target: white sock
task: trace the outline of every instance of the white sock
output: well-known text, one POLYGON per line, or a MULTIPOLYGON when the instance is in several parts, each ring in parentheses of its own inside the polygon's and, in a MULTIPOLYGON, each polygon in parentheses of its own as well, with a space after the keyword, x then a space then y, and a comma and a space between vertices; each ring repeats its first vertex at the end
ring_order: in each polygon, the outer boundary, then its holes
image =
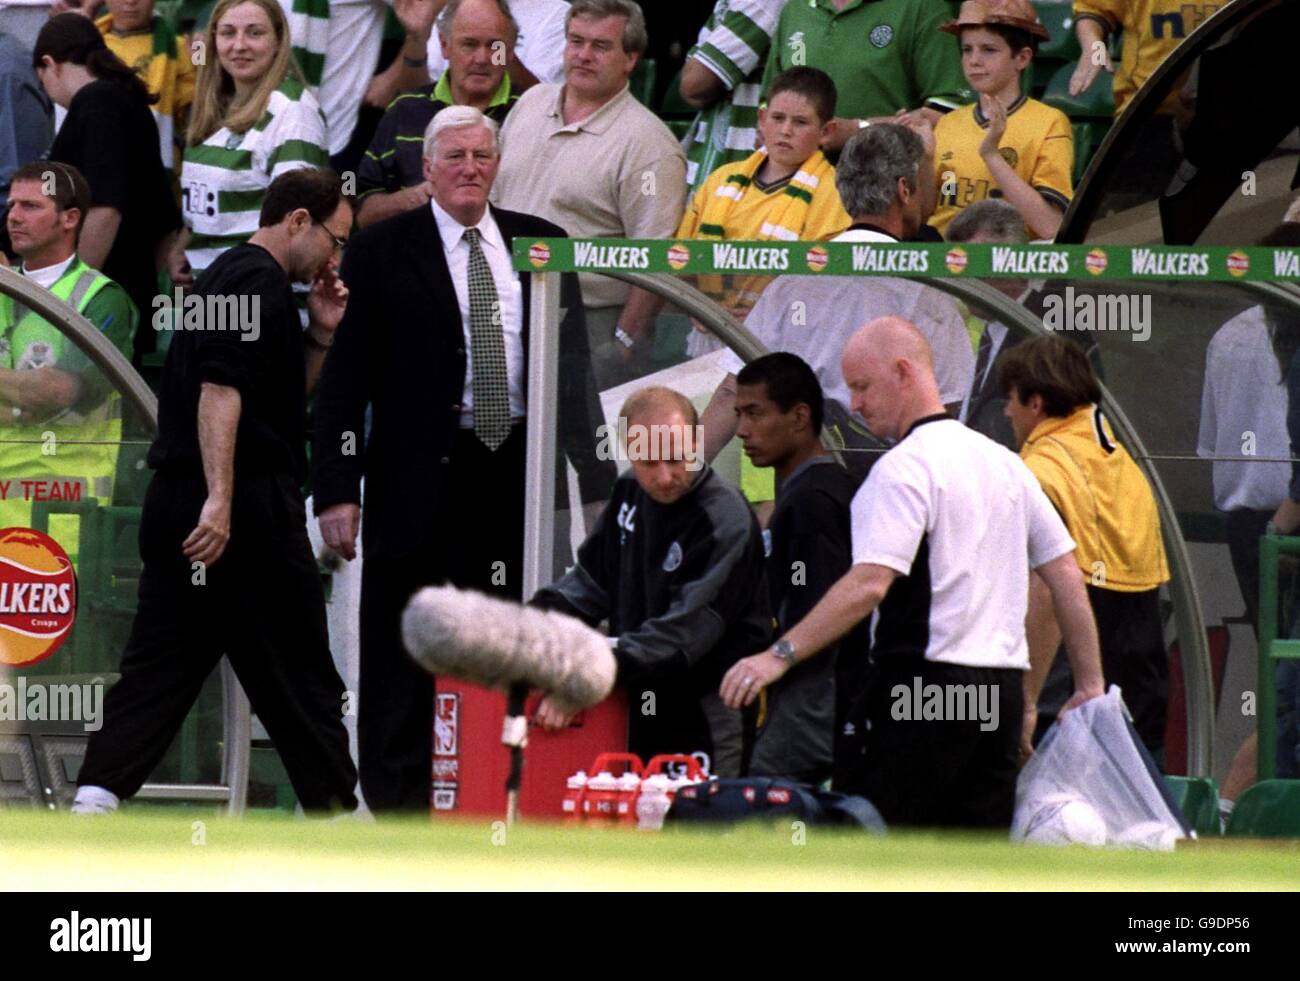
POLYGON ((71 809, 71 813, 78 814, 110 813, 116 811, 120 803, 119 798, 105 788, 92 785, 88 785, 79 787, 71 809))

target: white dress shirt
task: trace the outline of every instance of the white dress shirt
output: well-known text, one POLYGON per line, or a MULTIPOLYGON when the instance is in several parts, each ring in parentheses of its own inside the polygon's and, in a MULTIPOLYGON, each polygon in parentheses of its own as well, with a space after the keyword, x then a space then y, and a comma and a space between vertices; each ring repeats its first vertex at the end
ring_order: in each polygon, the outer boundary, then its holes
MULTIPOLYGON (((480 234, 480 245, 487 261, 500 298, 504 341, 508 375, 509 408, 512 420, 522 419, 526 413, 523 387, 524 357, 522 330, 522 293, 518 277, 512 268, 510 252, 489 208, 485 210, 483 216, 476 226, 480 234)), ((439 206, 435 199, 430 201, 443 245, 460 312, 466 352, 466 369, 460 428, 473 428, 473 370, 468 278, 469 245, 464 238, 465 227, 439 206)))

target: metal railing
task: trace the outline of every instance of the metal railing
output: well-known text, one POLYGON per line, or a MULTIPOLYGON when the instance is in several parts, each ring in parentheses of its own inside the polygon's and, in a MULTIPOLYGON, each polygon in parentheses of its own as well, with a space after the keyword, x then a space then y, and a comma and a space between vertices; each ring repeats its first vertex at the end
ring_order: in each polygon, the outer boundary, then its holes
POLYGON ((1260 540, 1259 642, 1256 709, 1258 742, 1257 763, 1257 779, 1262 781, 1276 777, 1277 729, 1277 715, 1276 662, 1280 660, 1300 660, 1300 640, 1279 638, 1278 610, 1278 573, 1280 558, 1284 555, 1300 555, 1300 537, 1267 535, 1260 540))
MULTIPOLYGON (((1187 715, 1187 771, 1192 776, 1208 776, 1212 770, 1215 717, 1215 696, 1204 618, 1189 554, 1172 501, 1136 430, 1112 394, 1103 385, 1103 410, 1153 488, 1160 517, 1163 539, 1172 575, 1169 585, 1186 681, 1187 715)), ((527 477, 529 492, 526 508, 524 596, 530 595, 550 580, 553 552, 554 424, 539 427, 551 433, 549 450, 530 444, 527 477)), ((558 365, 559 323, 558 293, 560 272, 533 272, 531 322, 544 328, 530 331, 529 418, 552 420, 558 365)), ((611 271, 601 273, 659 295, 709 329, 747 362, 766 353, 765 347, 714 300, 674 275, 611 271)), ((1001 292, 978 280, 923 279, 919 280, 968 303, 1014 331, 1030 335, 1050 333, 1038 318, 1001 292)))
MULTIPOLYGON (((157 430, 157 399, 148 385, 122 353, 92 324, 72 307, 13 270, 0 265, 0 292, 11 297, 55 326, 98 368, 102 370, 115 391, 122 395, 128 412, 134 411, 152 436, 157 430)), ((136 796, 141 799, 214 801, 226 803, 228 814, 237 815, 245 811, 250 767, 251 741, 251 723, 249 703, 228 661, 223 658, 221 669, 223 700, 223 730, 221 776, 219 784, 145 784, 136 796)))

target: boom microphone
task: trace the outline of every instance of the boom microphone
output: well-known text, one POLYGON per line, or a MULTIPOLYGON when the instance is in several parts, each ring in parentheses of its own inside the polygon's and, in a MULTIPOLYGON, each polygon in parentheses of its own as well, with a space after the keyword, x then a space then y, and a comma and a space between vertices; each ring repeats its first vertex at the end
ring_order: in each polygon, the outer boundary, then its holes
POLYGON ((445 675, 499 690, 522 684, 549 693, 559 710, 572 713, 600 702, 612 691, 617 667, 606 637, 575 618, 556 611, 544 611, 471 591, 444 586, 421 589, 409 602, 402 616, 402 640, 414 660, 432 674, 445 675))

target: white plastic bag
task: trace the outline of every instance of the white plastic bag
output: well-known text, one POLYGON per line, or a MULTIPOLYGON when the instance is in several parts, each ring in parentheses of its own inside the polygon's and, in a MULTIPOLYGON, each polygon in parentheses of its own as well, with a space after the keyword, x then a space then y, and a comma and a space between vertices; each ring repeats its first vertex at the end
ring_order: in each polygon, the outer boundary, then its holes
POLYGON ((1051 727, 1018 777, 1011 841, 1028 843, 1105 845, 1152 850, 1172 850, 1176 841, 1192 834, 1167 792, 1150 758, 1134 732, 1118 686, 1112 686, 1106 694, 1072 710, 1051 727))

